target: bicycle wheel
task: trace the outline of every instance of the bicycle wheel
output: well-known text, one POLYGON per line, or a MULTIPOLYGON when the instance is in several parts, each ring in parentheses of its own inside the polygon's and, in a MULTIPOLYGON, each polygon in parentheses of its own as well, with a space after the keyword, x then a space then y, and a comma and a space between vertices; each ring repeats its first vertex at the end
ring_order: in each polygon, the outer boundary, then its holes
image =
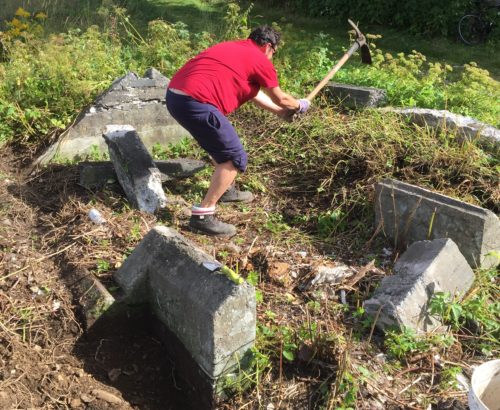
POLYGON ((462 17, 459 22, 458 29, 460 38, 465 44, 470 45, 475 45, 481 42, 485 39, 485 29, 486 23, 477 15, 473 14, 469 14, 462 17))

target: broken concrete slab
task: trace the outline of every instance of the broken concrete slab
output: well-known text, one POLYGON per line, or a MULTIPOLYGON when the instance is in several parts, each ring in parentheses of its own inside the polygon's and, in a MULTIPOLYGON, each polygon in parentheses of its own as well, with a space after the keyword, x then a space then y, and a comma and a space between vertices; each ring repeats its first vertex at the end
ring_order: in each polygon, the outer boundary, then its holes
POLYGON ((450 239, 443 238, 430 241, 421 241, 413 243, 404 254, 399 258, 394 267, 394 275, 385 277, 371 298, 364 302, 365 311, 370 315, 376 318, 376 326, 382 330, 392 326, 412 328, 419 333, 436 331, 443 325, 435 318, 430 316, 428 312, 428 305, 432 295, 438 292, 448 292, 461 298, 468 291, 474 280, 474 273, 455 243, 450 239))
POLYGON ((84 319, 85 328, 88 329, 114 304, 115 299, 98 279, 91 273, 85 270, 77 270, 72 273, 72 278, 74 282, 70 284, 73 293, 80 306, 82 315, 84 319))
POLYGON ((487 268, 495 266, 499 263, 498 257, 492 253, 500 251, 500 220, 492 211, 466 203, 432 191, 399 181, 387 178, 376 185, 375 202, 375 226, 394 242, 395 247, 403 248, 415 241, 442 238, 451 238, 457 245, 473 269, 478 267, 487 268))
POLYGON ((500 130, 491 125, 479 121, 473 118, 452 113, 446 110, 438 110, 419 108, 408 108, 406 109, 391 109, 390 111, 400 114, 407 118, 412 122, 420 126, 425 126, 439 130, 445 130, 456 132, 462 140, 466 139, 471 141, 476 140, 482 145, 488 146, 496 150, 500 149, 500 130))
POLYGON ((359 86, 331 82, 326 85, 325 91, 328 96, 342 105, 349 108, 356 109, 380 107, 380 106, 384 105, 387 99, 385 90, 376 88, 359 86))
MULTIPOLYGON (((118 182, 115 170, 111 161, 93 161, 91 162, 82 162, 78 164, 79 172, 79 184, 84 187, 90 189, 100 188, 109 183, 118 182)), ((206 162, 198 160, 183 158, 178 159, 164 160, 157 160, 153 162, 160 172, 160 177, 162 182, 185 178, 192 176, 206 167, 206 162)))
POLYGON ((184 378, 194 378, 198 380, 187 380, 192 385, 204 385, 211 396, 207 401, 213 401, 219 393, 221 384, 226 376, 238 370, 242 359, 254 344, 256 320, 256 305, 254 288, 245 282, 239 285, 220 272, 212 270, 211 266, 216 268, 221 265, 174 230, 166 227, 157 226, 148 233, 116 273, 115 278, 125 294, 125 302, 131 304, 148 304, 159 321, 165 328, 162 332, 167 350, 172 349, 171 354, 175 355, 180 342, 196 365, 198 372, 188 371, 193 368, 193 363, 176 363, 176 367, 184 378), (175 336, 174 341, 168 339, 175 336))
POLYGON ((49 147, 35 162, 35 164, 45 164, 55 159, 62 160, 81 160, 87 158, 93 151, 106 152, 106 146, 102 138, 103 129, 109 124, 131 124, 142 137, 147 148, 151 149, 153 145, 157 143, 165 144, 178 142, 184 137, 189 137, 189 133, 172 118, 166 108, 165 96, 169 80, 155 69, 148 69, 141 79, 136 73, 130 72, 113 82, 107 91, 98 96, 92 105, 80 114, 72 125, 66 129, 56 142, 49 147))
POLYGON ((111 161, 112 160, 119 182, 132 205, 142 211, 153 213, 166 205, 167 201, 165 194, 162 188, 160 173, 137 133, 131 125, 108 125, 103 135, 104 139, 108 145, 111 161))

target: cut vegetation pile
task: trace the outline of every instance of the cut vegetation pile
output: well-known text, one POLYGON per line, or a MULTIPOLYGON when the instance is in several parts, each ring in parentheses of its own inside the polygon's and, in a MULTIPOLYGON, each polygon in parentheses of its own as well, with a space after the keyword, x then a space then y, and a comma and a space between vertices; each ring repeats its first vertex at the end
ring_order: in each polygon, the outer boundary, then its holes
MULTIPOLYGON (((476 283, 460 304, 447 295, 437 295, 431 302, 432 311, 450 327, 447 333, 418 337, 409 330, 378 332, 361 307, 385 275, 390 275, 399 252, 381 237, 373 237, 373 185, 384 176, 404 180, 500 213, 499 153, 486 152, 473 143, 460 143, 452 132, 437 132, 409 125, 395 115, 377 111, 347 112, 319 98, 310 112, 291 125, 247 106, 231 117, 249 152, 250 166, 239 182, 257 194, 253 204, 220 206, 221 219, 238 226, 238 235, 229 241, 195 235, 187 230, 188 205, 199 200, 209 184, 210 169, 186 180, 165 183, 166 194, 180 199, 156 217, 131 209, 118 185, 94 193, 78 186, 77 164, 59 164, 29 173, 21 164, 75 117, 79 108, 129 66, 140 72, 151 64, 170 73, 188 56, 214 39, 207 35, 191 35, 184 25, 151 24, 148 38, 167 45, 159 50, 142 43, 138 34, 120 20, 124 12, 114 9, 116 26, 50 37, 45 43, 74 54, 89 42, 95 60, 86 55, 65 66, 72 81, 64 82, 42 52, 35 64, 24 64, 40 43, 35 34, 4 43, 0 65, 0 139, 6 141, 0 168, 0 408, 184 409, 170 363, 158 342, 138 323, 117 323, 117 327, 86 337, 78 301, 69 290, 78 274, 96 275, 112 293, 117 290, 112 275, 141 239, 156 224, 170 225, 256 286, 258 322, 257 339, 250 370, 225 385, 232 396, 218 407, 228 409, 384 409, 465 408, 466 395, 462 380, 471 375, 473 365, 500 355, 500 287, 498 270, 476 271, 476 283), (338 284, 312 283, 320 265, 347 264, 352 274, 338 284), (76 73, 80 62, 95 75, 108 61, 106 47, 112 47, 115 62, 102 77, 83 82, 86 70, 76 73), (48 98, 56 99, 76 82, 74 107, 60 101, 61 111, 51 111, 48 98), (90 208, 97 208, 108 222, 97 227, 87 217, 90 208), (183 56, 167 53, 170 46, 183 56)), ((280 50, 282 75, 301 80, 289 88, 303 94, 313 67, 327 67, 330 62, 320 47, 308 54, 301 69, 289 64, 294 48, 280 50)), ((409 79, 409 70, 425 70, 405 83, 417 87, 419 79, 424 79, 432 96, 432 84, 442 88, 446 82, 437 72, 403 62, 388 63, 397 65, 383 74, 392 81, 409 79)), ((478 68, 459 80, 482 98, 481 108, 498 99, 498 83, 478 68)), ((153 154, 157 159, 179 156, 204 157, 190 140, 174 146, 155 147, 153 154)), ((234 4, 226 16, 233 21, 227 27, 244 29, 234 4)), ((474 111, 474 101, 455 98, 458 104, 447 109, 474 111)), ((493 103, 483 118, 493 118, 499 108, 493 103)), ((353 78, 359 78, 360 68, 353 68, 353 78)))

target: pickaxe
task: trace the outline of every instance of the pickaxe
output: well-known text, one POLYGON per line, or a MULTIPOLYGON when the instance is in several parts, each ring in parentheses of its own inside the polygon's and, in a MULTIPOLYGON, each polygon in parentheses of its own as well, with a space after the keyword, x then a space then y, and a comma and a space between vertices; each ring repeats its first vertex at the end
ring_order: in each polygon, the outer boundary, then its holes
POLYGON ((370 51, 365 37, 358 28, 354 22, 348 19, 349 24, 352 26, 356 33, 356 37, 355 41, 347 52, 343 56, 339 61, 329 72, 314 89, 306 98, 310 103, 314 97, 315 97, 334 75, 345 63, 352 55, 355 52, 360 48, 361 58, 362 62, 366 64, 371 64, 372 61, 370 51))

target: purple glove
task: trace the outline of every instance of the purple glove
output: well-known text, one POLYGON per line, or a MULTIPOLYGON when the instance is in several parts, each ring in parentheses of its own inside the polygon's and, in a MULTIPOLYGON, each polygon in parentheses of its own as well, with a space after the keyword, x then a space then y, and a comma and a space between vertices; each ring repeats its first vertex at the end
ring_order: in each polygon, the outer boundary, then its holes
POLYGON ((310 105, 310 101, 306 99, 300 99, 298 100, 299 104, 299 107, 297 112, 302 114, 303 113, 304 113, 309 109, 310 105))

